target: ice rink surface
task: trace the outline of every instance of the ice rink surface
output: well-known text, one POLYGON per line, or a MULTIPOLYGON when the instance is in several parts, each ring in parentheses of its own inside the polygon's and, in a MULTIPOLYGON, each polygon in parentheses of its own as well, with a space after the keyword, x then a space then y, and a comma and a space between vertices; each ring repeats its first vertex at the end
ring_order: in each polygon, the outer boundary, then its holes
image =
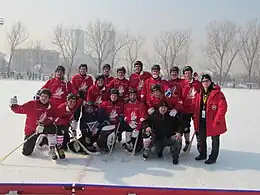
MULTIPOLYGON (((36 182, 61 183, 113 184, 118 185, 171 187, 206 188, 243 189, 260 189, 260 145, 259 136, 260 128, 259 124, 260 120, 260 114, 259 110, 260 106, 260 90, 232 89, 222 89, 226 96, 228 104, 227 122, 228 128, 228 132, 221 137, 221 148, 219 158, 216 164, 212 165, 206 165, 202 162, 195 162, 194 157, 198 155, 195 144, 189 156, 181 157, 179 165, 175 166, 171 164, 171 156, 165 151, 164 159, 157 159, 155 158, 143 161, 140 155, 135 156, 131 162, 122 162, 122 158, 128 159, 129 155, 122 151, 118 144, 111 158, 108 162, 103 162, 104 156, 86 156, 67 153, 67 160, 52 161, 48 155, 47 151, 42 151, 36 150, 31 157, 25 157, 21 155, 21 148, 15 152, 0 164, 0 182, 7 182, 32 183, 36 182)), ((37 90, 42 86, 43 82, 25 81, 0 80, 1 91, 0 112, 0 118, 1 126, 0 133, 1 137, 0 146, 0 158, 4 156, 20 144, 23 140, 23 132, 25 116, 12 113, 9 107, 9 99, 16 94, 20 104, 32 99, 37 90)))

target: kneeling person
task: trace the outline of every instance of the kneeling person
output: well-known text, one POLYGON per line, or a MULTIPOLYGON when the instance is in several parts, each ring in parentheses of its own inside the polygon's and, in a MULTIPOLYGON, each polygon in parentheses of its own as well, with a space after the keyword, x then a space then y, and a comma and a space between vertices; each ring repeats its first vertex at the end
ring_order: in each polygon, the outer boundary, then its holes
POLYGON ((29 139, 23 144, 22 155, 28 156, 32 154, 34 150, 37 140, 40 134, 46 134, 48 139, 50 154, 53 160, 57 160, 57 156, 55 151, 56 139, 56 128, 54 124, 53 125, 55 115, 54 110, 50 103, 51 93, 49 89, 41 89, 39 92, 39 98, 36 100, 29 101, 21 105, 18 105, 18 101, 16 96, 10 99, 10 106, 12 111, 18 114, 26 114, 25 130, 24 128, 25 135, 24 140, 29 139))
POLYGON ((170 146, 172 156, 172 160, 173 164, 178 164, 179 160, 179 156, 182 145, 182 141, 183 127, 182 123, 179 118, 170 116, 168 108, 168 104, 166 101, 161 103, 158 110, 156 109, 154 113, 149 116, 147 120, 143 121, 142 126, 143 132, 142 132, 144 148, 143 158, 146 159, 148 158, 152 147, 155 146, 157 156, 162 158, 163 151, 166 146, 170 146))

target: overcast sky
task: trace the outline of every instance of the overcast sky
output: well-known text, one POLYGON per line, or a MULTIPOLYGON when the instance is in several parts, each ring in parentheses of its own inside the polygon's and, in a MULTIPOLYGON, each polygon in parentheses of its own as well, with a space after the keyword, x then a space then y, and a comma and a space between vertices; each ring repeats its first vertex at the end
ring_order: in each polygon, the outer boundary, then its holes
POLYGON ((45 47, 54 49, 51 43, 53 27, 60 23, 67 25, 73 25, 77 27, 85 28, 88 23, 98 18, 111 20, 119 31, 127 29, 132 33, 138 35, 146 36, 146 44, 145 48, 148 53, 152 45, 153 38, 163 30, 172 29, 182 29, 191 28, 195 47, 205 38, 205 26, 212 20, 228 19, 243 24, 248 20, 255 17, 260 18, 260 0, 0 0, 0 17, 4 17, 5 21, 4 26, 0 27, 0 51, 6 52, 6 33, 10 28, 11 24, 19 20, 25 24, 30 34, 30 40, 43 40, 45 47))

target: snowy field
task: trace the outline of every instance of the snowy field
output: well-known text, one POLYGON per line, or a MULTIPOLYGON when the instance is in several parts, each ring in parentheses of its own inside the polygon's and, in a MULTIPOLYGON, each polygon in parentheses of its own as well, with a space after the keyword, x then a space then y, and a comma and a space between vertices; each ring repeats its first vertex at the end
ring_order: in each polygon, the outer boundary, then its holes
MULTIPOLYGON (((223 89, 229 105, 227 117, 228 131, 225 135, 221 137, 221 149, 218 161, 213 165, 206 165, 202 162, 195 162, 194 157, 198 154, 194 145, 190 155, 186 157, 181 157, 179 165, 175 166, 171 164, 171 157, 166 152, 164 159, 150 159, 146 161, 142 160, 141 156, 135 156, 131 162, 121 162, 122 157, 128 158, 128 155, 117 146, 114 153, 111 155, 114 157, 107 162, 102 161, 102 156, 94 157, 72 154, 68 153, 66 160, 54 162, 49 157, 46 151, 44 152, 37 151, 30 157, 25 157, 21 155, 21 148, 15 152, 0 164, 0 182, 24 182, 73 183, 110 184, 123 185, 153 186, 176 187, 202 188, 247 189, 260 189, 260 155, 259 126, 260 114, 259 110, 260 106, 260 91, 256 90, 236 89, 223 89)), ((23 81, 12 81, 0 80, 1 91, 0 112, 0 120, 1 124, 0 159, 23 141, 23 132, 25 116, 12 113, 9 107, 9 99, 16 94, 20 103, 31 100, 37 90, 42 86, 43 82, 23 81)))

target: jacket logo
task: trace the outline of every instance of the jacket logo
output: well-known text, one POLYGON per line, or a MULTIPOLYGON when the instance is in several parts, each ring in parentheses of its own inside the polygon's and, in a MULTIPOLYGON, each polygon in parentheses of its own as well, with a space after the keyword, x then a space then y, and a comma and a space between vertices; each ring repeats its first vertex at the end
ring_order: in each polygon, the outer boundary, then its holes
POLYGON ((109 117, 111 120, 115 120, 115 119, 118 115, 116 110, 114 110, 116 109, 112 110, 109 117))
POLYGON ((141 90, 144 84, 144 80, 140 80, 138 84, 138 90, 141 90))
POLYGON ((79 88, 79 90, 86 90, 88 86, 87 85, 84 81, 79 88))
POLYGON ((58 88, 55 92, 54 96, 62 97, 60 96, 65 93, 63 91, 62 88, 58 88))
POLYGON ((212 107, 212 110, 216 110, 217 108, 217 106, 216 105, 212 105, 211 109, 212 107))

